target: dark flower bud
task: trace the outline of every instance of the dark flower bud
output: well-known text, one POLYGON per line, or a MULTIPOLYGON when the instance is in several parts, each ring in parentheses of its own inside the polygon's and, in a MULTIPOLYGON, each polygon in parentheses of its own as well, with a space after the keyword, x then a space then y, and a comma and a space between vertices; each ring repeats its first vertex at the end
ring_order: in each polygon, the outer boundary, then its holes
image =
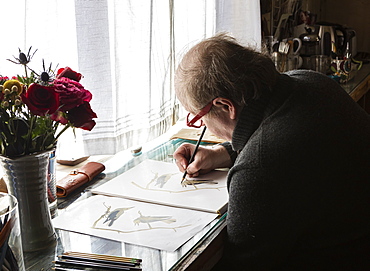
POLYGON ((46 72, 42 72, 40 76, 41 81, 46 82, 48 82, 50 78, 49 74, 46 72))
POLYGON ((23 52, 20 52, 19 56, 20 64, 25 65, 26 63, 27 65, 29 61, 28 60, 26 56, 23 52))

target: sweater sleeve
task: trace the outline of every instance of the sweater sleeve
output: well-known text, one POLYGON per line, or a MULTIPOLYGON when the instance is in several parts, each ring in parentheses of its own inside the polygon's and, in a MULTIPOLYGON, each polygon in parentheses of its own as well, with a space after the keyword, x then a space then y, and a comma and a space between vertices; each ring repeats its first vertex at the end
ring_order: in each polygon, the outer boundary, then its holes
POLYGON ((237 152, 232 149, 232 146, 230 142, 225 142, 218 144, 222 146, 227 150, 233 164, 234 164, 235 161, 237 156, 237 152))

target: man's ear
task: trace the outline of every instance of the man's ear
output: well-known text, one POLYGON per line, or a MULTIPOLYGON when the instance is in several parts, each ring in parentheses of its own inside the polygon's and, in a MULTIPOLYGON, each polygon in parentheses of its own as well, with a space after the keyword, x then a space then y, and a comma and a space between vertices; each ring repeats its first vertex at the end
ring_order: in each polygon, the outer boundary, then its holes
POLYGON ((220 110, 228 114, 229 118, 232 119, 236 119, 237 115, 236 107, 232 101, 226 98, 218 97, 220 98, 215 98, 213 101, 213 106, 217 107, 220 110))

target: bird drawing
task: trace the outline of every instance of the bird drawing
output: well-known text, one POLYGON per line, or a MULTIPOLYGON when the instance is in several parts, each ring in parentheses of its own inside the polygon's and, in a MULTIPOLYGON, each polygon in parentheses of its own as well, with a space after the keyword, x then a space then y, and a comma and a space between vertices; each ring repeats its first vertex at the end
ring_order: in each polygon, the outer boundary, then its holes
POLYGON ((106 216, 106 220, 102 223, 104 224, 108 222, 108 226, 112 226, 115 221, 126 211, 135 207, 128 207, 126 208, 117 208, 115 209, 106 216))
POLYGON ((167 182, 173 175, 177 174, 179 173, 167 173, 162 175, 157 178, 154 185, 157 186, 159 186, 160 188, 164 188, 163 187, 167 182))
POLYGON ((141 224, 139 223, 144 223, 148 225, 150 229, 151 227, 150 223, 159 222, 163 222, 168 224, 176 222, 176 219, 173 219, 172 216, 143 216, 141 212, 140 211, 138 212, 140 216, 134 220, 134 224, 137 225, 141 224))

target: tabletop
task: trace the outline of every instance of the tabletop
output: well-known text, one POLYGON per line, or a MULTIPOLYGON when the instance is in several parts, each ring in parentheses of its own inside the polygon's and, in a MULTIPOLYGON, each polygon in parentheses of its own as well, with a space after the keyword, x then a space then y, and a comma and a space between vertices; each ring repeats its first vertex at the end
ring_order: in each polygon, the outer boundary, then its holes
MULTIPOLYGON (((143 259, 142 268, 144 270, 160 271, 165 270, 185 270, 185 266, 189 266, 205 248, 210 242, 216 238, 218 234, 225 226, 225 215, 217 218, 208 225, 174 252, 165 251, 123 242, 110 240, 88 235, 62 230, 56 229, 57 239, 57 246, 41 251, 30 253, 24 253, 26 270, 33 271, 41 270, 44 271, 51 270, 54 266, 53 262, 57 256, 67 251, 73 251, 100 254, 122 256, 143 259)), ((128 151, 111 156, 101 156, 93 157, 95 162, 103 162, 106 168, 104 172, 95 178, 92 182, 73 193, 67 198, 58 199, 58 208, 52 215, 56 216, 63 212, 67 207, 91 196, 91 190, 128 170, 146 159, 150 159, 168 162, 173 162, 172 153, 186 140, 178 139, 174 140, 170 140, 148 151, 143 151, 140 155, 134 156, 128 151)), ((69 171, 72 167, 59 167, 59 174, 64 174, 69 171)))
POLYGON ((367 93, 370 88, 370 64, 364 64, 361 68, 360 70, 356 71, 352 79, 345 83, 341 84, 342 88, 357 102, 367 93))

